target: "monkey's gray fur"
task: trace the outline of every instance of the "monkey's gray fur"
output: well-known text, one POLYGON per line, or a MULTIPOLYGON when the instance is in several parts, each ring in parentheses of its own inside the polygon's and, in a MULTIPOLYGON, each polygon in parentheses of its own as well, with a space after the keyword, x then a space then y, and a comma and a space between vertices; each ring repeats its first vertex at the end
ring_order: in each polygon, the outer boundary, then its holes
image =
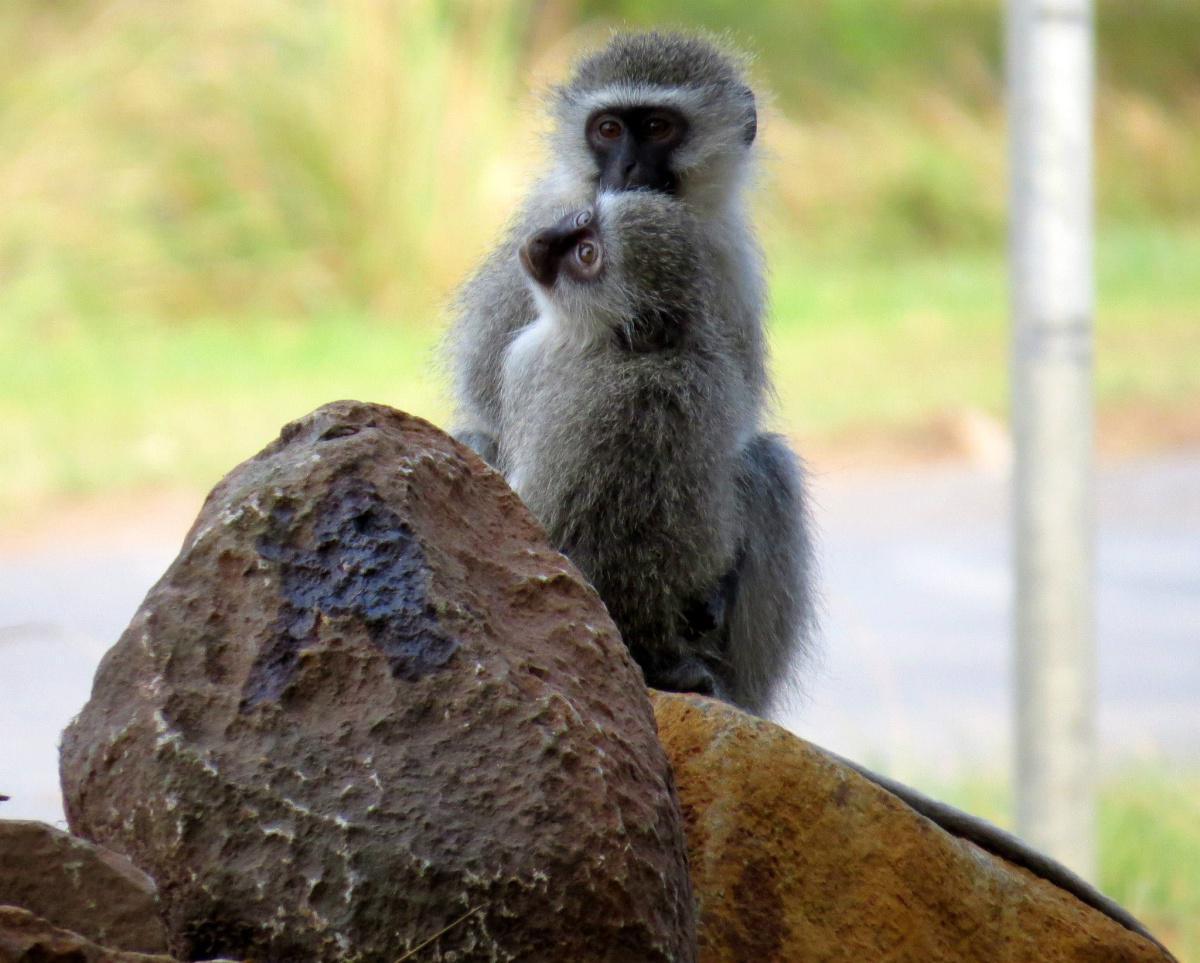
POLYGON ((751 389, 762 394, 762 325, 765 297, 764 270, 760 249, 749 218, 745 195, 755 170, 756 105, 739 57, 698 36, 654 32, 617 35, 606 47, 579 62, 569 80, 551 93, 551 111, 556 122, 548 143, 552 163, 535 182, 501 240, 458 295, 449 340, 457 406, 455 435, 494 464, 498 433, 500 360, 513 334, 533 320, 535 308, 515 251, 534 231, 552 224, 560 213, 592 204, 598 189, 599 173, 583 132, 588 118, 596 108, 663 104, 679 110, 691 124, 687 138, 672 157, 672 166, 679 179, 678 197, 706 227, 714 249, 717 296, 727 303, 726 313, 736 320, 735 351, 751 389))
POLYGON ((786 675, 797 641, 806 636, 811 612, 801 475, 796 459, 779 437, 760 433, 762 370, 747 372, 738 353, 739 321, 720 292, 719 255, 690 207, 656 191, 602 192, 584 232, 567 225, 565 244, 585 235, 602 250, 603 268, 596 278, 580 282, 557 268, 551 286, 533 286, 538 317, 512 340, 502 364, 497 464, 560 549, 576 563, 597 589, 652 686, 711 692, 760 713, 786 675))

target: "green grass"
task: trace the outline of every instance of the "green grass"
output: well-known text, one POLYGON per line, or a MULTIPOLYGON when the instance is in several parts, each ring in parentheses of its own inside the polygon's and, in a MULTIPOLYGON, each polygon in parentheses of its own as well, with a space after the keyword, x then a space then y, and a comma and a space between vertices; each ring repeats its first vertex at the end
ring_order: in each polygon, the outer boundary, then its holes
MULTIPOLYGON (((628 2, 541 3, 422 0, 400 4, 97 5, 13 0, 0 6, 0 173, 0 507, 15 508, 63 495, 159 484, 207 485, 291 417, 335 396, 375 397, 444 421, 446 409, 426 359, 440 322, 436 306, 489 243, 537 161, 537 90, 563 73, 571 52, 620 21, 734 28, 734 39, 757 54, 754 78, 764 92, 763 137, 769 158, 761 205, 774 279, 780 426, 805 438, 869 429, 911 428, 970 407, 1002 416, 1005 410, 1004 155, 1000 4, 991 0, 828 0, 820 3, 628 2)), ((1186 406, 1200 394, 1200 59, 1194 56, 1200 9, 1188 0, 1100 0, 1098 397, 1103 406, 1186 406)))
POLYGON ((0 384, 0 504, 31 504, 44 497, 159 485, 209 487, 228 469, 266 444, 283 423, 325 402, 346 397, 387 402, 415 413, 440 417, 432 328, 406 328, 349 315, 292 323, 246 319, 219 319, 176 326, 109 321, 66 332, 5 328, 0 354, 22 360, 0 384))
MULTIPOLYGON (((446 289, 486 247, 537 160, 538 92, 563 74, 570 52, 620 22, 733 28, 735 40, 757 54, 752 74, 763 92, 763 141, 771 160, 766 197, 774 228, 807 249, 880 259, 994 249, 1003 243, 1005 176, 1001 5, 995 0, 836 0, 757 3, 594 0, 578 4, 524 0, 335 4, 151 5, 11 0, 0 7, 0 141, 0 292, 37 290, 37 318, 45 325, 116 313, 166 322, 226 316, 428 315, 432 292, 446 289)), ((1200 60, 1194 52, 1200 8, 1186 0, 1099 0, 1098 187, 1099 210, 1114 222, 1194 226, 1200 219, 1200 60)))
MULTIPOLYGON (((273 437, 281 424, 327 401, 345 397, 385 402, 445 424, 448 413, 444 379, 436 363, 437 322, 404 325, 362 312, 317 315, 294 321, 226 316, 171 324, 100 318, 49 327, 14 299, 0 307, 0 358, 13 359, 0 382, 0 506, 17 510, 47 498, 159 485, 206 487, 273 437)), ((1003 260, 995 250, 887 261, 780 247, 777 238, 772 245, 775 310, 772 337, 779 400, 776 418, 781 427, 803 438, 825 438, 869 426, 919 428, 941 414, 972 407, 1004 416, 1006 374, 1006 299, 1003 260)), ((1200 395, 1200 234, 1151 228, 1106 231, 1099 246, 1098 397, 1102 407, 1130 403, 1173 406, 1200 395)))
MULTIPOLYGON (((914 427, 939 414, 974 407, 1003 417, 1007 402, 1008 322, 1007 278, 1004 260, 996 250, 920 255, 903 259, 823 257, 807 250, 784 250, 775 257, 773 343, 781 422, 789 430, 819 435, 861 426, 914 427)), ((1097 246, 1096 395, 1102 408, 1130 403, 1176 406, 1200 396, 1200 231, 1128 227, 1105 228, 1097 246)))
MULTIPOLYGON (((1100 786, 1098 820, 1099 887, 1145 923, 1184 963, 1200 962, 1200 770, 1171 769, 1160 764, 1141 766, 1115 773, 1104 779, 1100 786)), ((1002 779, 981 776, 959 782, 934 795, 1007 828, 1011 828, 1012 801, 1002 779)))

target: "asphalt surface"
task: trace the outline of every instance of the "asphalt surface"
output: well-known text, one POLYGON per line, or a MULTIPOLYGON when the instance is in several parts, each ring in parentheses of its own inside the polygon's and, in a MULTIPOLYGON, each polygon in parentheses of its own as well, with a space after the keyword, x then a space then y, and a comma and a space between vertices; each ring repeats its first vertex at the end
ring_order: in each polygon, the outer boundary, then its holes
MULTIPOLYGON (((828 470, 812 480, 820 539, 823 621, 816 653, 797 672, 797 692, 776 718, 805 737, 918 785, 934 785, 963 771, 1008 773, 1011 748, 1010 582, 1006 482, 1002 475, 964 468, 924 469, 871 477, 828 470)), ((1102 470, 1098 482, 1097 616, 1099 733, 1105 767, 1146 758, 1200 764, 1200 451, 1119 464, 1102 470)), ((0 807, 2 817, 62 820, 56 768, 58 733, 86 700, 97 662, 126 625, 146 592, 173 559, 191 518, 139 528, 137 519, 122 522, 121 538, 52 539, 46 544, 0 554, 0 791, 13 797, 0 807)))

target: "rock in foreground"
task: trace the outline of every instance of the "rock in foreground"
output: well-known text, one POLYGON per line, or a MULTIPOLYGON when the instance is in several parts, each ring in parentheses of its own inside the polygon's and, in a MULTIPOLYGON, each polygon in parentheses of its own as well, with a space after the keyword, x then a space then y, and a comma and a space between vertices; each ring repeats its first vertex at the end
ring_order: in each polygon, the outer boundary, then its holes
POLYGON ((25 908, 54 926, 72 931, 99 944, 123 950, 150 953, 166 951, 166 934, 157 914, 154 883, 124 857, 37 821, 0 821, 0 903, 25 908))
POLYGON ((173 959, 162 955, 148 955, 102 946, 77 933, 55 926, 39 916, 23 908, 0 905, 0 963, 177 963, 173 959))
POLYGON ((210 495, 181 552, 98 670, 91 701, 64 735, 61 769, 71 829, 125 853, 156 879, 174 954, 185 959, 344 960, 389 963, 445 929, 428 958, 479 960, 689 961, 695 958, 693 910, 678 803, 640 676, 595 593, 546 539, 514 494, 481 461, 427 423, 382 407, 342 401, 286 426, 279 440, 232 472, 210 495))
POLYGON ((937 828, 896 798, 778 726, 705 698, 653 693, 661 738, 673 763, 684 813, 698 910, 700 963, 829 963, 885 960, 897 963, 1162 963, 1170 959, 1161 949, 1045 881, 937 828))

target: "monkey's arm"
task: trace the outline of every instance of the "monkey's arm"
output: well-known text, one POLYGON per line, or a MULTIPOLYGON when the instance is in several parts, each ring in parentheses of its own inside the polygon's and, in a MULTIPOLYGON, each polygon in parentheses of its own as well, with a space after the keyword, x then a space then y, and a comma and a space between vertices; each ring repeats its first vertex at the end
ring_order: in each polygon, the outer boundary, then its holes
POLYGON ((461 289, 454 304, 454 317, 444 345, 453 376, 455 403, 455 436, 495 467, 499 448, 501 375, 504 355, 514 333, 534 319, 535 309, 515 255, 515 244, 511 231, 461 289))
POLYGON ((741 524, 741 542, 736 577, 736 601, 730 614, 727 660, 732 702, 752 712, 761 713, 787 675, 791 661, 807 646, 815 617, 811 536, 802 466, 781 436, 763 433, 752 438, 740 455, 736 490, 741 524))

